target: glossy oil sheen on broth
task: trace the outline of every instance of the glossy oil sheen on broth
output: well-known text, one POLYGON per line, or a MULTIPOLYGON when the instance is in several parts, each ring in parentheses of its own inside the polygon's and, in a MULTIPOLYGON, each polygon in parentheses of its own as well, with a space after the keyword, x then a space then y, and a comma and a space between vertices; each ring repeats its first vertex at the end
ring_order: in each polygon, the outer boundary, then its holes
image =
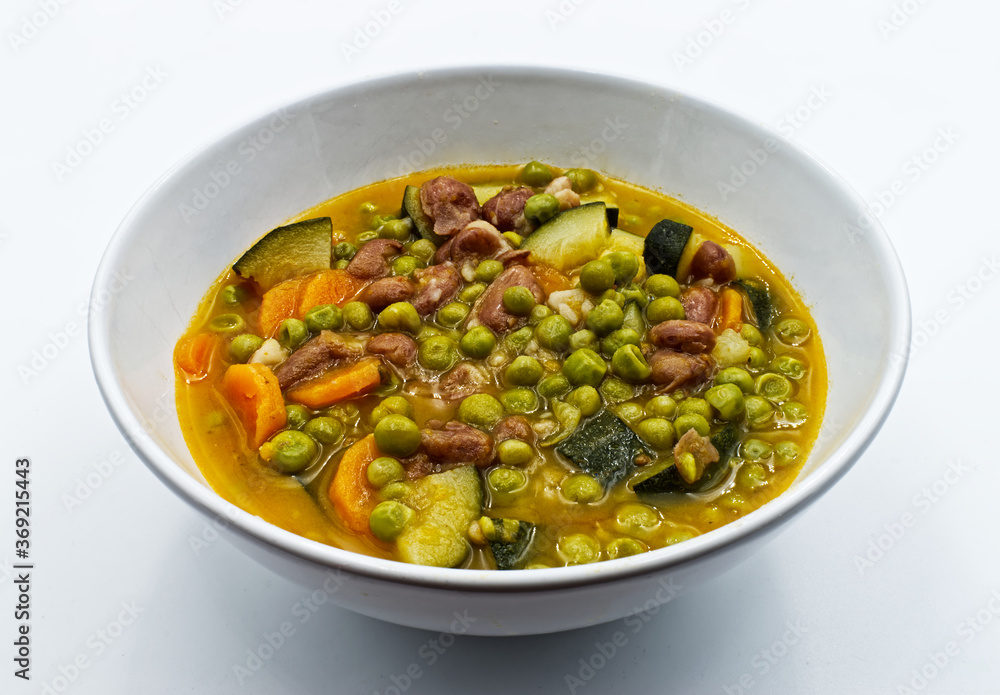
MULTIPOLYGON (((825 404, 826 373, 821 344, 807 309, 782 275, 736 233, 696 210, 648 189, 579 170, 565 171, 533 165, 434 170, 353 190, 299 215, 291 223, 330 218, 332 270, 295 269, 302 236, 268 236, 213 285, 175 353, 178 413, 191 452, 212 488, 235 505, 306 538, 361 553, 439 566, 533 568, 606 560, 673 544, 721 527, 771 500, 791 485, 816 437, 825 404), (438 206, 425 183, 442 177, 473 185, 479 217, 504 186, 528 188, 480 239, 442 251, 427 241, 456 211, 438 206), (527 272, 542 294, 503 292, 498 325, 486 309, 494 280, 527 272), (451 263, 459 285, 428 312, 426 270, 451 263), (303 346, 328 341, 324 362, 296 382, 287 363, 303 346), (371 336, 402 333, 417 351, 410 365, 368 344, 371 336), (355 254, 377 238, 399 239, 382 255, 385 269, 365 270, 355 254), (400 299, 424 311, 416 323, 392 301, 400 299), (493 348, 482 345, 484 322, 492 326, 493 348), (375 309, 367 320, 359 298, 375 309), (274 373, 289 382, 279 393, 274 373)), ((459 232, 470 222, 459 214, 452 226, 459 232)))

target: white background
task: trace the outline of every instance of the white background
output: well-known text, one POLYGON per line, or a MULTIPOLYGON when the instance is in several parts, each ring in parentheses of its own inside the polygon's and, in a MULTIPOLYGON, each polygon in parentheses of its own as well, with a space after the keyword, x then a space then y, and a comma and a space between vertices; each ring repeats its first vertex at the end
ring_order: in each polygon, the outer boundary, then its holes
POLYGON ((6 0, 0 13, 0 140, 0 271, 3 336, 0 381, 0 693, 316 693, 571 693, 567 675, 584 680, 577 693, 825 693, 1000 692, 1000 586, 997 431, 997 204, 999 6, 974 0, 704 1, 505 0, 501 3, 366 0, 348 3, 250 0, 165 2, 6 0), (623 74, 711 99, 789 136, 840 174, 869 202, 889 233, 905 267, 912 294, 915 348, 900 399, 879 437, 852 471, 784 534, 744 565, 671 603, 641 624, 620 622, 557 635, 514 639, 460 638, 431 664, 435 634, 384 624, 326 604, 302 624, 294 606, 309 593, 259 567, 221 540, 193 549, 193 538, 213 536, 198 515, 164 488, 128 449, 103 407, 90 370, 83 315, 96 265, 116 226, 139 195, 181 156, 249 117, 329 86, 398 71, 470 63, 544 64, 623 74), (32 457, 32 681, 24 684, 13 676, 14 459, 32 457), (294 635, 240 683, 236 670, 287 620, 294 635), (104 118, 106 135, 78 161, 67 157, 104 118), (597 645, 614 639, 624 642, 603 665, 597 645))

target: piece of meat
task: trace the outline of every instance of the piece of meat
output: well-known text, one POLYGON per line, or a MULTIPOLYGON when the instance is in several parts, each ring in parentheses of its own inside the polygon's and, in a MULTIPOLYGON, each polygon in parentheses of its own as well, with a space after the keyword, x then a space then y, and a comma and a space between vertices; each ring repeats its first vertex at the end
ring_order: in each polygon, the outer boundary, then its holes
POLYGON ((717 300, 716 294, 706 287, 690 287, 681 294, 680 301, 685 310, 685 316, 687 320, 711 325, 716 314, 717 300))
POLYGON ((355 359, 360 356, 362 352, 359 345, 347 342, 340 336, 328 330, 323 330, 316 336, 304 343, 273 371, 282 391, 304 380, 321 374, 342 360, 355 359))
POLYGON ((494 258, 502 253, 512 250, 512 246, 492 224, 482 220, 477 220, 468 225, 451 239, 449 253, 449 258, 461 267, 469 263, 478 264, 481 260, 494 258))
POLYGON ((717 243, 710 241, 704 241, 695 253, 690 264, 690 272, 694 280, 700 280, 710 278, 718 285, 736 279, 736 267, 734 259, 728 251, 717 243))
POLYGON ((415 288, 412 282, 404 276, 395 276, 377 280, 361 290, 357 298, 358 300, 367 304, 373 312, 378 312, 395 302, 407 301, 414 296, 415 288))
POLYGON ((498 422, 493 431, 494 437, 497 443, 510 439, 518 439, 533 444, 535 440, 535 433, 528 419, 523 416, 517 415, 512 415, 504 418, 498 422))
POLYGON ((471 464, 481 468, 491 464, 493 457, 493 437, 468 425, 455 421, 450 421, 439 429, 421 429, 421 448, 433 462, 441 464, 471 464))
POLYGON ((662 349, 653 353, 649 360, 652 381, 656 384, 665 386, 661 391, 670 392, 679 388, 698 384, 708 378, 713 366, 711 358, 705 355, 692 355, 668 349, 662 349))
POLYGON ((418 313, 422 316, 428 315, 453 299, 461 287, 462 279, 458 271, 451 262, 445 262, 414 271, 414 277, 418 280, 414 298, 412 302, 418 313))
POLYGON ((687 320, 667 320, 652 327, 649 332, 649 339, 656 347, 667 348, 693 354, 711 352, 716 343, 716 337, 712 328, 704 323, 687 320))
POLYGON ((693 429, 689 429, 678 441, 673 450, 675 463, 678 472, 687 483, 693 483, 700 479, 709 464, 717 462, 720 458, 720 454, 708 437, 700 435, 693 429), (684 454, 690 454, 693 459, 693 466, 690 459, 684 460, 684 454))
POLYGON ((368 280, 386 277, 390 272, 389 260, 404 251, 404 247, 400 242, 389 239, 373 239, 362 244, 346 268, 349 273, 360 279, 368 280))
POLYGON ((442 398, 450 400, 462 398, 482 391, 489 383, 489 376, 483 369, 470 362, 460 362, 447 373, 442 376, 438 383, 438 392, 442 398))
POLYGON ((506 186, 501 192, 482 205, 482 217, 502 232, 516 230, 518 218, 522 215, 526 201, 534 195, 534 191, 527 187, 514 188, 506 186))
POLYGON ((417 345, 412 338, 403 333, 391 332, 373 336, 366 346, 367 353, 383 356, 389 362, 400 367, 407 367, 413 363, 417 354, 417 345))
POLYGON ((504 270, 489 286, 477 300, 466 326, 470 327, 478 323, 486 326, 499 336, 527 324, 527 317, 518 317, 507 311, 502 304, 504 292, 510 287, 523 286, 533 293, 536 303, 543 303, 545 298, 543 290, 529 268, 519 265, 513 265, 504 270))
POLYGON ((527 249, 512 249, 497 256, 496 259, 506 267, 513 265, 527 265, 531 251, 527 249))
POLYGON ((447 176, 441 176, 426 182, 420 187, 420 199, 422 210, 433 222, 433 232, 442 236, 451 236, 462 230, 468 223, 480 218, 480 207, 474 191, 468 184, 447 176))

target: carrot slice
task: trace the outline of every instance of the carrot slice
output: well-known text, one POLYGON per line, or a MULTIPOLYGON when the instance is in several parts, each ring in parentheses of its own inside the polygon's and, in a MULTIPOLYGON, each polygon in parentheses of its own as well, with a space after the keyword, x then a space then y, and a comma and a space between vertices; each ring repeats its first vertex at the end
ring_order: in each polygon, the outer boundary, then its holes
POLYGON ((366 394, 381 383, 380 358, 366 360, 334 370, 294 388, 287 393, 288 399, 315 409, 324 408, 344 400, 366 394))
POLYGON ((563 273, 547 265, 539 264, 531 267, 536 278, 547 296, 553 292, 571 289, 573 285, 572 281, 563 273))
POLYGON ((343 454, 328 491, 328 496, 340 517, 348 528, 357 533, 370 534, 369 519, 371 512, 378 503, 376 491, 369 485, 367 478, 367 466, 381 455, 375 443, 374 435, 370 434, 353 445, 343 454))
POLYGON ((212 365, 212 361, 219 343, 218 336, 208 333, 201 333, 178 342, 174 356, 177 366, 185 373, 187 382, 199 381, 209 374, 212 365))
POLYGON ((719 334, 730 328, 738 333, 742 325, 743 309, 743 295, 738 291, 729 287, 725 287, 720 293, 720 297, 718 313, 717 330, 719 334))
POLYGON ((229 367, 223 377, 219 387, 221 393, 233 409, 242 424, 252 446, 257 449, 276 432, 285 426, 287 419, 285 407, 278 380, 268 366, 256 364, 234 364, 229 367))
POLYGON ((345 270, 337 269, 332 269, 318 272, 306 278, 299 292, 296 316, 300 318, 312 308, 319 305, 332 304, 341 306, 354 297, 365 284, 363 281, 359 280, 345 270))
POLYGON ((273 337, 283 320, 295 317, 298 306, 298 297, 305 278, 295 278, 277 284, 263 294, 258 314, 258 327, 261 335, 266 338, 273 337))

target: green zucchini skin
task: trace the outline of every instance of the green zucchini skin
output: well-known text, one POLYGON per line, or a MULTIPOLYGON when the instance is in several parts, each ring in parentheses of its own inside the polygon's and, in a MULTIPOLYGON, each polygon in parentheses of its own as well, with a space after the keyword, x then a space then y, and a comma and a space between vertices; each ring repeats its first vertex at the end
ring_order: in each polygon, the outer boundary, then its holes
POLYGON ((498 570, 516 569, 523 566, 525 558, 533 540, 535 531, 535 525, 525 521, 518 521, 519 527, 515 538, 512 542, 496 541, 490 541, 489 545, 498 570))
POLYGON ((294 276, 331 268, 333 223, 329 217, 321 217, 302 221, 273 229, 240 257, 233 265, 233 270, 243 278, 253 280, 265 291, 279 282, 294 276))
POLYGON ((643 255, 648 274, 664 274, 672 276, 676 276, 681 257, 693 231, 693 227, 668 219, 657 222, 646 237, 643 255))
POLYGON ((609 206, 606 209, 606 213, 609 226, 613 229, 617 227, 619 219, 619 207, 609 206))
POLYGON ((520 248, 531 252, 532 259, 562 271, 566 272, 598 257, 607 244, 611 231, 607 221, 607 210, 604 202, 593 202, 565 210, 546 222, 524 239, 520 248))
POLYGON ((762 330, 768 330, 775 312, 774 303, 769 288, 762 281, 750 279, 742 279, 732 283, 743 289, 749 299, 758 323, 758 327, 762 330))
POLYGON ((632 489, 639 495, 667 493, 703 492, 716 485, 725 473, 729 460, 735 451, 739 441, 740 430, 732 423, 727 423, 720 431, 709 438, 721 457, 717 462, 708 466, 700 479, 690 484, 685 482, 672 462, 658 473, 635 484, 632 489))
POLYGON ((433 232, 433 223, 423 211, 420 199, 420 187, 407 185, 404 191, 402 206, 403 211, 413 222, 416 230, 421 237, 430 241, 440 248, 448 239, 433 232))
POLYGON ((606 490, 631 475, 635 469, 635 457, 642 453, 647 453, 642 442, 629 426, 610 410, 604 409, 589 419, 557 447, 556 451, 582 470, 591 475, 603 485, 606 490))

